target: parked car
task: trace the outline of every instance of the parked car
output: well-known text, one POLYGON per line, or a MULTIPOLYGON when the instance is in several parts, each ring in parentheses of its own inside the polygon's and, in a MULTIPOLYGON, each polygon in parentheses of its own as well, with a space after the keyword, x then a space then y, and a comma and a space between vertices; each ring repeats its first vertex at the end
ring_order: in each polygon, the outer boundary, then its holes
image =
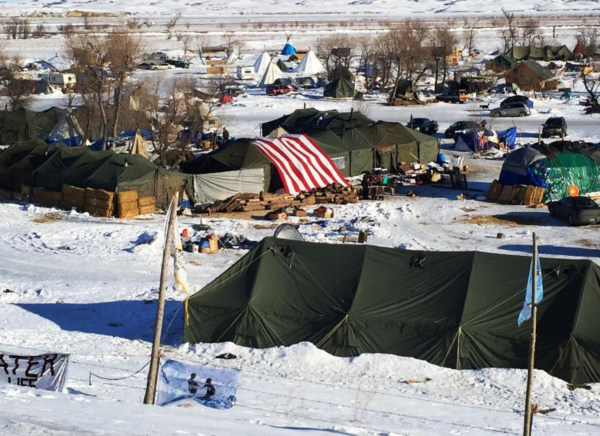
POLYGON ((542 131, 542 138, 549 138, 552 136, 557 136, 562 137, 567 135, 567 125, 566 121, 564 117, 551 117, 543 124, 542 131))
POLYGON ((153 70, 166 70, 175 69, 175 66, 171 65, 167 63, 162 63, 160 64, 156 64, 152 65, 150 69, 153 70))
POLYGON ((153 64, 147 62, 143 62, 143 63, 138 64, 137 68, 141 69, 145 69, 149 70, 152 69, 153 65, 153 64))
POLYGON ((299 88, 305 89, 309 89, 316 88, 316 81, 311 77, 301 77, 296 79, 296 86, 299 88))
POLYGON ((278 80, 277 78, 273 84, 273 85, 286 86, 291 88, 295 88, 295 84, 292 78, 279 78, 278 80))
POLYGON ((272 84, 274 85, 269 85, 266 90, 267 95, 275 96, 288 94, 294 91, 293 87, 287 86, 278 85, 272 84))
POLYGON ((451 93, 436 95, 436 101, 439 102, 460 103, 464 103, 468 100, 468 96, 466 90, 462 89, 451 93))
POLYGON ((582 196, 577 197, 566 197, 558 201, 553 201, 548 204, 548 209, 551 216, 567 221, 569 225, 600 224, 600 206, 590 198, 582 196))
POLYGON ((518 102, 510 103, 491 110, 491 116, 495 118, 500 117, 523 117, 531 115, 530 110, 526 103, 518 102))
POLYGON ((426 118, 413 118, 412 121, 407 124, 407 127, 411 128, 414 130, 430 135, 437 133, 439 127, 437 122, 426 118))
POLYGON ((509 104, 516 103, 522 103, 527 104, 528 108, 533 109, 534 106, 532 101, 526 96, 519 95, 515 95, 507 98, 502 101, 500 105, 501 107, 509 104))
POLYGON ((459 121, 452 124, 449 128, 445 130, 444 134, 445 138, 452 138, 456 141, 460 133, 464 133, 471 130, 480 130, 481 126, 477 122, 471 121, 459 121))
POLYGON ((175 67, 176 68, 181 68, 188 69, 190 65, 190 63, 186 61, 182 60, 178 60, 170 59, 165 61, 167 62, 166 63, 175 67))

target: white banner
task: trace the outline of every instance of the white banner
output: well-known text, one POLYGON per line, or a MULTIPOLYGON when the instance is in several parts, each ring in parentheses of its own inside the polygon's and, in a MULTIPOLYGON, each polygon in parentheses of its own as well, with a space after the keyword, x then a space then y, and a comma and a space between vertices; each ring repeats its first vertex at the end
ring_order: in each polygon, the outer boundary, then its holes
POLYGON ((219 369, 184 363, 172 360, 166 360, 161 367, 160 371, 157 391, 156 404, 162 406, 185 400, 191 399, 212 408, 221 409, 230 409, 235 403, 239 371, 234 369, 219 369))
POLYGON ((69 354, 62 354, 52 353, 37 355, 24 355, 17 353, 5 353, 0 351, 0 381, 21 386, 30 387, 58 392, 62 392, 65 388, 67 377, 69 354))

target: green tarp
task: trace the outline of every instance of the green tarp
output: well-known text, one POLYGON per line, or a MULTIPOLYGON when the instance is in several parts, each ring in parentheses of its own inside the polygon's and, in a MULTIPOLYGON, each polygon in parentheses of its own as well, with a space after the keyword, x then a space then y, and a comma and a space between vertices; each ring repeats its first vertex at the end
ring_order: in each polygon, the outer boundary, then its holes
MULTIPOLYGON (((267 238, 215 280, 189 299, 189 318, 185 321, 184 340, 190 343, 231 341, 243 346, 262 348, 291 345, 307 340, 336 356, 354 356, 364 353, 386 353, 422 359, 434 364, 459 369, 527 367, 531 326, 530 321, 518 328, 517 319, 523 304, 531 257, 471 252, 420 252, 363 245, 333 245, 267 238)), ((542 258, 541 263, 545 296, 538 310, 538 338, 536 367, 570 382, 600 382, 600 318, 597 313, 600 302, 600 268, 590 260, 542 258)))
POLYGON ((547 46, 542 47, 528 46, 515 46, 506 53, 507 56, 518 61, 526 60, 555 61, 569 61, 572 57, 572 52, 566 45, 558 46, 547 46))

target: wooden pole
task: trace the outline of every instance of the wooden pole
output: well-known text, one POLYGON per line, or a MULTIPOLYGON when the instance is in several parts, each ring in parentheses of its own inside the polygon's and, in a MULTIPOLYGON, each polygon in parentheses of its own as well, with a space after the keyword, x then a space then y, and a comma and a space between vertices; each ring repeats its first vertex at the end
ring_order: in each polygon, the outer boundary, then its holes
POLYGON ((532 422, 533 421, 531 399, 532 392, 533 376, 535 357, 537 322, 537 306, 536 302, 537 280, 537 271, 538 267, 537 262, 537 243, 536 234, 533 232, 533 248, 532 271, 532 301, 531 306, 532 328, 530 351, 527 384, 525 409, 524 428, 523 436, 531 436, 532 422))
POLYGON ((152 350, 151 362, 147 381, 147 385, 144 400, 144 404, 155 404, 156 385, 158 378, 158 372, 160 361, 160 343, 162 331, 165 303, 166 286, 168 273, 168 265, 171 255, 171 247, 176 214, 177 210, 178 196, 177 192, 173 198, 171 204, 171 212, 167 226, 167 232, 163 254, 158 303, 152 350))

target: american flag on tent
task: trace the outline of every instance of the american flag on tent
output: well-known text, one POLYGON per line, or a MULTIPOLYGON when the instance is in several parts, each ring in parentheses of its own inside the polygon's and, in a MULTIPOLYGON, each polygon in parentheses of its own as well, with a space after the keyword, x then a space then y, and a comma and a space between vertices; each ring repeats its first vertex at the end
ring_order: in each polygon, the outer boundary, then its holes
POLYGON ((264 155, 275 165, 282 180, 287 193, 294 195, 317 188, 321 188, 333 183, 347 185, 347 181, 328 155, 309 137, 305 135, 288 135, 277 138, 257 138, 252 141, 264 155))

